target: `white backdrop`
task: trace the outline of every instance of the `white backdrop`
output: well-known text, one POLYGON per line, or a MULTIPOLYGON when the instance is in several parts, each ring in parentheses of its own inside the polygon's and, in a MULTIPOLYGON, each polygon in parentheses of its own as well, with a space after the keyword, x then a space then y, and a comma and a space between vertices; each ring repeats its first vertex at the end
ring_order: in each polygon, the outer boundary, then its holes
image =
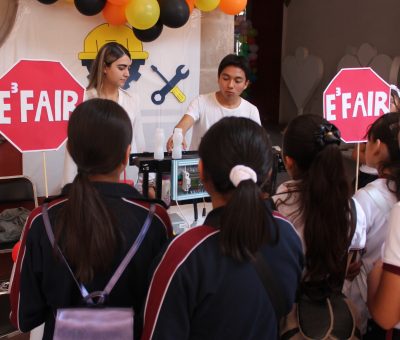
MULTIPOLYGON (((189 103, 199 92, 200 54, 200 11, 194 10, 187 24, 183 27, 176 29, 164 28, 160 37, 151 43, 143 43, 143 50, 148 52, 149 56, 145 63, 139 70, 141 76, 137 82, 131 82, 129 90, 139 94, 141 105, 144 132, 147 151, 153 151, 153 139, 156 127, 164 127, 166 139, 170 134, 174 126, 183 114, 189 103), (191 71, 189 77, 177 84, 186 96, 185 103, 179 103, 173 95, 169 93, 161 106, 153 104, 150 97, 153 92, 162 88, 164 83, 158 75, 149 68, 152 64, 157 66, 167 79, 172 78, 178 65, 183 64, 191 71)), ((101 14, 91 17, 84 16, 77 11, 74 5, 63 1, 59 1, 51 5, 44 5, 35 0, 19 0, 19 7, 16 22, 7 40, 0 48, 0 74, 2 75, 17 61, 22 58, 29 59, 39 59, 60 60, 83 86, 87 85, 87 70, 78 58, 78 53, 83 51, 85 38, 94 28, 105 22, 101 14)), ((64 153, 64 145, 59 151, 46 152, 49 194, 53 195, 60 192, 64 153)), ((23 153, 23 173, 33 179, 38 189, 39 196, 44 196, 45 192, 44 187, 42 157, 42 153, 23 153)))

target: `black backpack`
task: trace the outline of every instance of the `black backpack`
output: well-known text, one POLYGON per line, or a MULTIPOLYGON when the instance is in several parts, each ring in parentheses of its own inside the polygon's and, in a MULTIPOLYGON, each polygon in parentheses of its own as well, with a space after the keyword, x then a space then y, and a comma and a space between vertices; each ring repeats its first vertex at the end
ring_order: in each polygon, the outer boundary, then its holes
MULTIPOLYGON (((314 286, 312 290, 305 289, 307 283, 301 286, 297 295, 297 300, 289 314, 285 315, 285 299, 280 288, 280 286, 265 260, 258 253, 254 265, 259 276, 269 296, 279 323, 279 338, 283 340, 324 339, 329 339, 352 340, 361 339, 361 335, 357 326, 355 309, 349 300, 338 290, 330 290, 324 282, 321 282, 320 286, 314 286), (319 294, 310 294, 311 291, 317 292, 319 294)), ((356 223, 356 211, 354 201, 350 200, 354 223, 356 223)))

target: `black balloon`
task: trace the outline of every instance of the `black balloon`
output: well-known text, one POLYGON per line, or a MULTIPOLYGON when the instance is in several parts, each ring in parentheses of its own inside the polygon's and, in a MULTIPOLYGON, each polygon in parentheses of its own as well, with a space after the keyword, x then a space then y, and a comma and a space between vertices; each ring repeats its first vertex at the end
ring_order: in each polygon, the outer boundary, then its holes
POLYGON ((150 28, 145 30, 141 30, 134 28, 133 27, 133 31, 135 35, 140 41, 145 42, 149 42, 153 41, 159 37, 163 29, 163 24, 159 19, 156 24, 150 28))
POLYGON ((82 14, 87 16, 91 16, 95 15, 99 13, 104 9, 106 2, 106 0, 74 0, 74 3, 78 11, 82 14))
POLYGON ((160 8, 160 19, 164 25, 173 28, 178 28, 184 25, 188 21, 190 14, 190 10, 188 5, 185 0, 158 0, 160 8))
POLYGON ((45 4, 52 4, 56 2, 57 1, 59 0, 38 0, 40 3, 45 4))

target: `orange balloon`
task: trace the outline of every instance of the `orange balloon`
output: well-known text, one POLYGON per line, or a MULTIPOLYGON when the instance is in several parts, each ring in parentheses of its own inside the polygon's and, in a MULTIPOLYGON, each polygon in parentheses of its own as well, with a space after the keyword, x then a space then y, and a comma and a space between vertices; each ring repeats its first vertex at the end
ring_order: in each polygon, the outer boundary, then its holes
POLYGON ((16 262, 18 254, 20 247, 20 241, 18 241, 14 246, 12 250, 12 259, 14 263, 16 262))
POLYGON ((186 0, 187 4, 188 4, 190 13, 192 13, 193 10, 195 5, 195 0, 186 0))
POLYGON ((247 0, 220 0, 220 2, 219 7, 221 11, 229 15, 236 15, 243 11, 246 7, 247 3, 247 0))
POLYGON ((125 9, 126 5, 119 6, 115 5, 112 3, 107 1, 105 6, 102 12, 103 16, 108 23, 112 25, 122 25, 126 23, 125 9))
POLYGON ((107 0, 107 2, 108 2, 115 5, 120 6, 128 4, 128 2, 131 0, 107 0))

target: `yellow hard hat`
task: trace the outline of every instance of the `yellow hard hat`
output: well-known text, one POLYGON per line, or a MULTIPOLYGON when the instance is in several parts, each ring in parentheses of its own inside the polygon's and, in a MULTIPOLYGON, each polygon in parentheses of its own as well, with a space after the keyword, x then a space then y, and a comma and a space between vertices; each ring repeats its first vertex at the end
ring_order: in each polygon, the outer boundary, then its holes
POLYGON ((99 49, 105 44, 109 42, 117 42, 127 48, 131 55, 132 59, 148 59, 148 52, 143 51, 143 46, 141 41, 136 38, 132 30, 128 26, 124 25, 116 26, 106 23, 98 26, 87 35, 84 41, 84 51, 78 54, 78 58, 81 60, 92 60, 96 58, 99 49))

